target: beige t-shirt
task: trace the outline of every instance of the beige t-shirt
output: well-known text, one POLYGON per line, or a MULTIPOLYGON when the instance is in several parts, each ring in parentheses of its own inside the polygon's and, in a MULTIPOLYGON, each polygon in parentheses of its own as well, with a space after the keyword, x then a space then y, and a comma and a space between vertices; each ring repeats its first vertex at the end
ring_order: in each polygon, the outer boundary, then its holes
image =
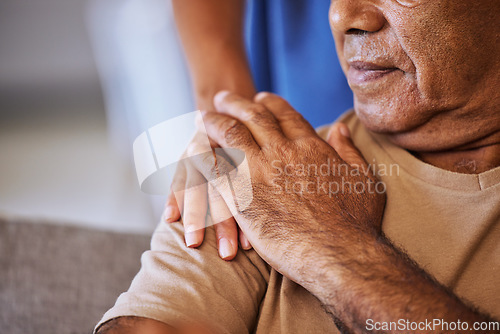
MULTIPOLYGON (((402 248, 423 268, 443 284, 449 287, 460 297, 495 317, 500 318, 500 167, 477 175, 460 174, 443 170, 420 161, 404 150, 393 145, 382 136, 369 133, 352 111, 340 119, 350 127, 354 142, 370 165, 375 166, 387 188, 387 203, 382 226, 385 233, 393 242, 402 248)), ((210 322, 221 333, 338 333, 336 327, 316 298, 300 286, 282 276, 270 267, 253 251, 239 251, 234 261, 228 262, 219 259, 213 227, 207 228, 205 241, 199 249, 185 247, 182 223, 160 224, 152 237, 151 250, 143 253, 141 269, 133 281, 129 290, 119 297, 114 307, 105 314, 100 323, 119 316, 141 316, 173 324, 193 319, 210 322)), ((327 131, 324 127, 319 133, 324 137, 327 131)))

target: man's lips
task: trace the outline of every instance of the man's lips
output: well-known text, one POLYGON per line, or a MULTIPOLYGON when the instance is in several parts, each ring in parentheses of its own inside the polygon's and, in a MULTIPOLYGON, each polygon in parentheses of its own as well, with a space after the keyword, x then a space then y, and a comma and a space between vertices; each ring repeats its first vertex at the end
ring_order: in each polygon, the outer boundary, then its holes
POLYGON ((357 86, 365 84, 382 78, 398 70, 398 68, 384 65, 381 65, 369 62, 359 61, 349 62, 349 68, 347 77, 350 84, 357 86))

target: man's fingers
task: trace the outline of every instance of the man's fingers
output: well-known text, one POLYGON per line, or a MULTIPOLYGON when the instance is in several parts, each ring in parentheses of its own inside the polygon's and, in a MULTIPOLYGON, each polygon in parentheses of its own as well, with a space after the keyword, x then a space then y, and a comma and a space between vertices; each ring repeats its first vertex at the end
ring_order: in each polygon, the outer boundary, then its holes
POLYGON ((331 128, 327 136, 327 141, 335 150, 342 160, 343 160, 347 163, 352 167, 365 171, 369 172, 368 164, 367 164, 359 150, 355 146, 350 137, 350 133, 348 128, 344 123, 336 122, 331 128))
POLYGON ((203 111, 203 118, 208 136, 214 140, 219 145, 223 148, 236 148, 241 150, 248 154, 257 154, 260 150, 260 148, 249 129, 245 125, 235 118, 224 114, 213 112, 209 112, 203 111))
POLYGON ((279 140, 283 140, 284 136, 277 120, 271 112, 263 105, 244 98, 237 94, 226 91, 220 91, 214 98, 214 106, 216 107, 217 111, 228 115, 238 120, 248 128, 257 143, 261 147, 279 140))
POLYGON ((255 95, 254 102, 264 105, 275 117, 279 123, 282 131, 286 137, 292 140, 312 135, 316 135, 314 128, 304 119, 302 115, 293 108, 286 100, 275 94, 267 92, 262 92, 255 95))

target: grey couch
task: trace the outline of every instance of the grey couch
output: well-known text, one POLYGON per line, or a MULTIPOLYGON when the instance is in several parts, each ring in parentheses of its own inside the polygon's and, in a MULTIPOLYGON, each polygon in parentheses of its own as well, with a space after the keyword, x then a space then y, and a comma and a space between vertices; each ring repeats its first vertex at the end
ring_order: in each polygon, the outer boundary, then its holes
POLYGON ((12 334, 29 334, 33 333, 50 334, 70 334, 91 333, 94 326, 105 311, 111 307, 119 294, 127 289, 132 279, 139 269, 141 252, 149 248, 150 237, 142 235, 121 234, 53 224, 38 221, 34 222, 0 218, 0 332, 12 334))

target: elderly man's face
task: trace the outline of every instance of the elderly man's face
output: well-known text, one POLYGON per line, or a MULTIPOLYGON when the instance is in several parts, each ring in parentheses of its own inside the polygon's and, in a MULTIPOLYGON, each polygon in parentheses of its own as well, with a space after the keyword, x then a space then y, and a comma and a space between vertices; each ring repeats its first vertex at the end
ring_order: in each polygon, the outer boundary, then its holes
POLYGON ((496 0, 332 0, 329 17, 340 61, 355 96, 355 109, 362 122, 371 130, 390 134, 393 141, 402 146, 414 150, 444 150, 473 142, 500 130, 500 26, 498 22, 500 15, 500 1, 496 0))

